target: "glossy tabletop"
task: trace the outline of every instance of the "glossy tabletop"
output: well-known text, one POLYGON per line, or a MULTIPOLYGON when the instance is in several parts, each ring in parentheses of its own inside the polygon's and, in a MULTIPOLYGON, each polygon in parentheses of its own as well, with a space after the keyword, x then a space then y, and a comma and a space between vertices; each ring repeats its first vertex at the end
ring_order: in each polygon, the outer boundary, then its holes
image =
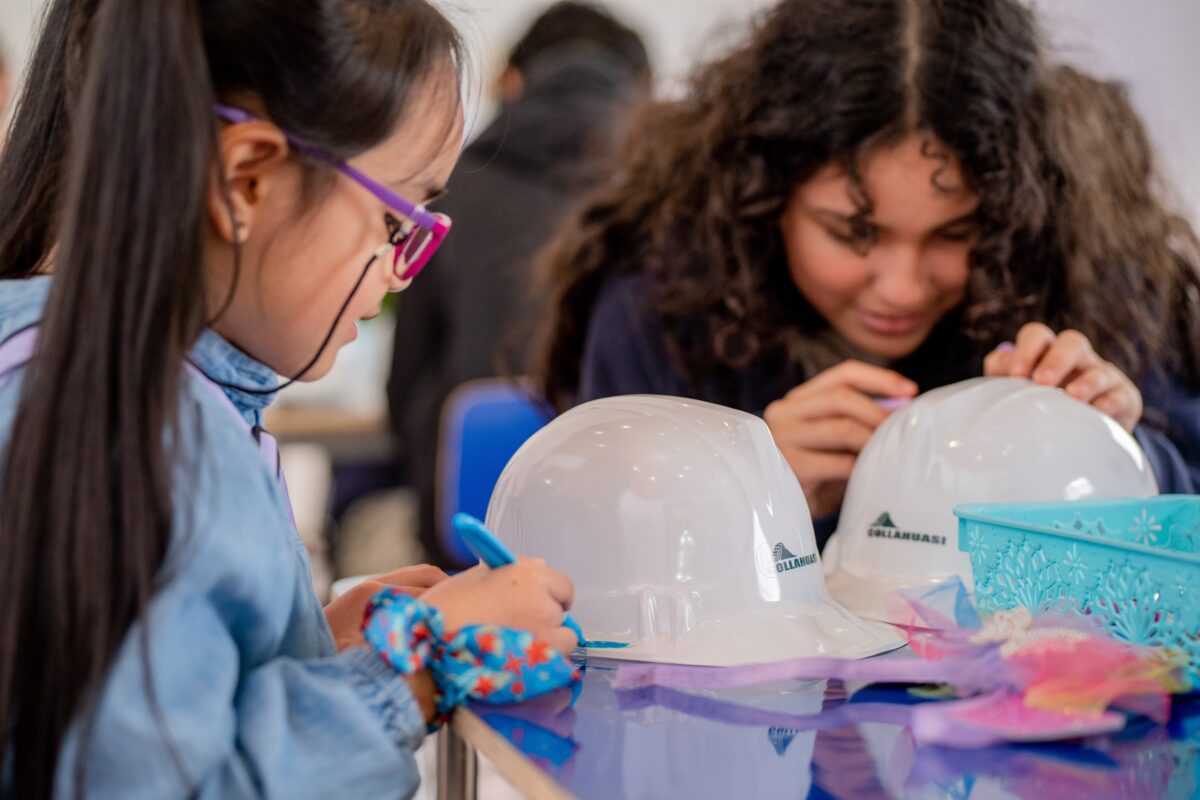
POLYGON ((516 788, 533 796, 573 796, 589 800, 629 798, 930 798, 1189 798, 1200 795, 1200 698, 1177 701, 1173 721, 1165 728, 1135 721, 1121 735, 1081 743, 963 750, 916 746, 904 723, 913 703, 927 701, 930 695, 904 687, 845 685, 838 681, 794 682, 734 690, 684 692, 661 687, 617 692, 612 684, 619 662, 589 659, 581 689, 572 705, 564 695, 509 708, 476 705, 455 729, 471 745, 490 757, 516 788))

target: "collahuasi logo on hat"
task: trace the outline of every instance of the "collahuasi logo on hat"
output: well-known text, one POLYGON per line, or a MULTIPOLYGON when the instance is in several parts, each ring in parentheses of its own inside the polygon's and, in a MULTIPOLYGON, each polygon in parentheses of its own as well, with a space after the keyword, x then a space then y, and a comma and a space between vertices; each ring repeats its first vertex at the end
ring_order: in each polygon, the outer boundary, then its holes
POLYGON ((773 554, 776 572, 781 573, 807 566, 816 563, 817 559, 816 554, 807 555, 799 557, 790 552, 782 543, 777 543, 774 549, 773 554))
POLYGON ((785 754, 788 747, 795 738, 801 731, 797 729, 778 727, 773 726, 768 728, 768 737, 777 754, 782 757, 785 754))
POLYGON ((932 544, 943 545, 947 544, 947 537, 943 536, 900 530, 891 519, 890 513, 885 511, 868 527, 868 536, 874 538, 881 538, 932 544))

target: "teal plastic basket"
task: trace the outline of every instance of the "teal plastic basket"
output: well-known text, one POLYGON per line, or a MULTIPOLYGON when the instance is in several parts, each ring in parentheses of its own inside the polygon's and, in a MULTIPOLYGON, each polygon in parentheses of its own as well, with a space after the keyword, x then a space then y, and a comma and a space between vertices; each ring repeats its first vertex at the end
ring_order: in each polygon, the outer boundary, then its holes
POLYGON ((974 578, 976 607, 983 612, 1024 606, 1035 612, 1067 607, 1097 618, 1122 639, 1182 653, 1187 657, 1192 690, 1200 689, 1200 496, 1162 496, 1153 498, 1037 504, 959 506, 959 548, 970 555, 974 578))

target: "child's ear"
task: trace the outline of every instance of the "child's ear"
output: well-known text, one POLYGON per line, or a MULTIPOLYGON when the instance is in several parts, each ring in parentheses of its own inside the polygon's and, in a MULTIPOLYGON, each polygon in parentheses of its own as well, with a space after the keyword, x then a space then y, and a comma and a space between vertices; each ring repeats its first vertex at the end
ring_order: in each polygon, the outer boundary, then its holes
POLYGON ((219 137, 219 160, 213 165, 207 196, 207 206, 209 218, 218 236, 229 243, 243 243, 250 235, 263 199, 272 189, 279 170, 289 155, 287 138, 276 126, 262 120, 225 126, 219 137))

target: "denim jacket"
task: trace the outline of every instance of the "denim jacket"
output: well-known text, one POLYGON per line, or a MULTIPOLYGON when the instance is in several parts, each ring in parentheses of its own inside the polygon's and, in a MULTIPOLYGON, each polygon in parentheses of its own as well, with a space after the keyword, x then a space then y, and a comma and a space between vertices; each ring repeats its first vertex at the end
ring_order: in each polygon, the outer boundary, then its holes
MULTIPOLYGON (((252 437, 201 378, 186 372, 180 402, 172 541, 146 619, 131 630, 108 671, 85 760, 85 784, 89 798, 410 797, 419 783, 414 751, 424 737, 424 719, 405 682, 371 652, 360 648, 337 653, 321 606, 313 591, 307 554, 290 521, 286 499, 252 437), (143 640, 147 649, 159 719, 148 699, 142 661, 143 640)), ((193 364, 212 379, 249 388, 270 389, 278 377, 212 332, 205 331, 191 353, 193 364)), ((51 279, 0 282, 0 341, 40 320, 51 279)), ((60 754, 55 796, 72 797, 80 726, 74 726, 60 754)), ((20 372, 0 390, 0 446, 7 446, 20 389, 20 372)), ((256 425, 273 396, 224 390, 249 425, 256 425)))

